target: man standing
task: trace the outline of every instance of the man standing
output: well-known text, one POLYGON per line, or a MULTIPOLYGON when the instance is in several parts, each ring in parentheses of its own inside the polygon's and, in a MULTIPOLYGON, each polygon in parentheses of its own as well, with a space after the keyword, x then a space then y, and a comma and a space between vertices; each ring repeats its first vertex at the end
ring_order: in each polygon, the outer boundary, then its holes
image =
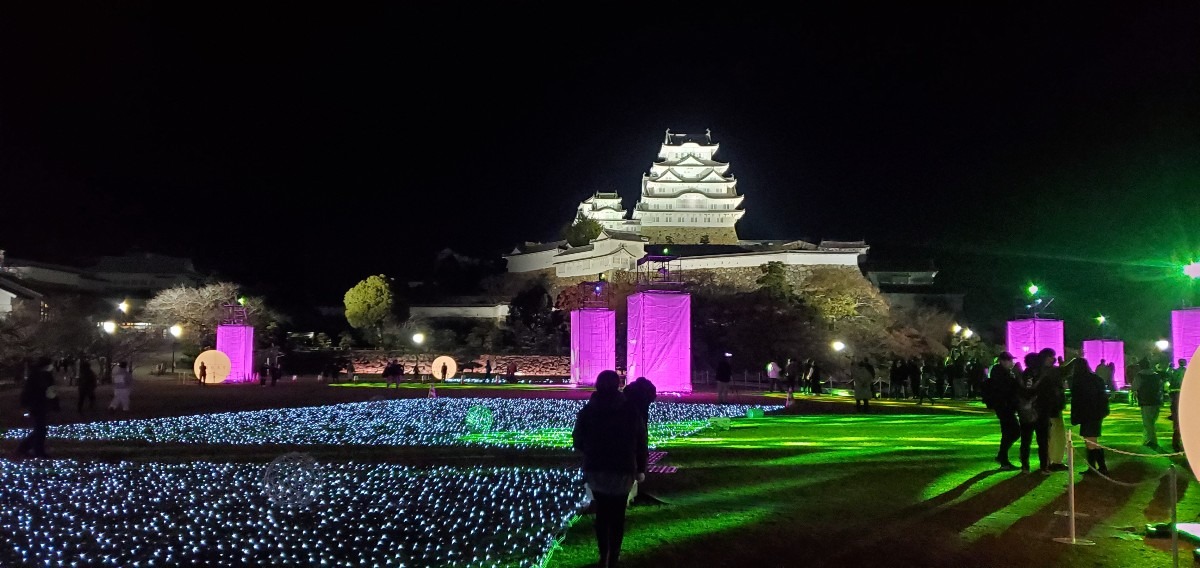
POLYGON ((207 371, 206 364, 202 361, 199 366, 199 376, 198 380, 200 385, 204 385, 206 383, 207 371))
POLYGON ((1017 416, 1018 392, 1019 382, 1013 371, 1014 359, 1010 353, 1004 352, 999 356, 982 385, 984 404, 994 411, 999 422, 1001 434, 999 451, 995 459, 1001 470, 1009 471, 1018 469, 1009 459, 1009 453, 1012 446, 1021 436, 1021 428, 1017 416))
POLYGON ((44 446, 48 428, 48 421, 47 414, 50 407, 49 390, 53 385, 54 381, 53 370, 53 360, 48 357, 40 357, 36 362, 25 383, 20 394, 20 402, 22 407, 28 410, 28 414, 33 424, 32 430, 19 444, 16 449, 16 458, 29 457, 47 458, 44 446))
POLYGON ((716 369, 715 377, 717 384, 717 402, 720 404, 727 402, 728 392, 732 376, 732 370, 729 360, 732 354, 726 353, 722 359, 718 362, 716 369))
POLYGON ((1138 403, 1141 413, 1143 429, 1143 446, 1157 450, 1159 446, 1157 441, 1156 424, 1160 412, 1163 396, 1163 384, 1162 377, 1151 367, 1147 358, 1142 358, 1138 363, 1138 369, 1135 379, 1135 387, 1138 403))
POLYGON ((98 379, 89 362, 85 360, 80 360, 79 365, 77 411, 82 414, 86 400, 90 411, 95 409, 95 392, 98 379))
POLYGON ((486 382, 490 382, 492 378, 492 362, 490 358, 487 358, 485 364, 485 374, 484 378, 486 382))
POLYGON ((122 411, 128 412, 130 404, 130 397, 132 386, 133 378, 126 361, 121 361, 113 372, 113 392, 114 396, 109 406, 109 410, 116 410, 119 406, 122 411))
POLYGON ((1107 390, 1111 392, 1116 390, 1115 387, 1115 383, 1113 378, 1114 374, 1114 367, 1110 366, 1104 359, 1101 359, 1095 370, 1095 374, 1100 377, 1107 390))

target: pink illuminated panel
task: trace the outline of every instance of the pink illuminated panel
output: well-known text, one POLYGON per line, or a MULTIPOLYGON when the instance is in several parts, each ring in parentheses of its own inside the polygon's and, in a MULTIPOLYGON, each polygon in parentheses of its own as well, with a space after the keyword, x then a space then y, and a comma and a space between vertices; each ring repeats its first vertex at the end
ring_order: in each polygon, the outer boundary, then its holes
POLYGON ((1035 353, 1045 348, 1053 349, 1056 357, 1064 357, 1064 325, 1062 320, 1033 318, 1011 321, 1007 322, 1007 337, 1006 350, 1013 355, 1018 364, 1024 365, 1024 357, 1029 353, 1035 353))
POLYGON ((685 293, 657 292, 639 292, 628 297, 627 381, 643 375, 654 384, 658 392, 691 392, 690 295, 685 293))
POLYGON ((254 381, 254 330, 253 326, 235 325, 219 325, 217 329, 217 340, 216 349, 226 354, 230 360, 230 373, 226 381, 234 383, 254 381))
POLYGON ((1090 368, 1094 371, 1101 360, 1114 364, 1113 381, 1119 391, 1126 385, 1125 368, 1124 343, 1118 340, 1097 340, 1086 340, 1082 344, 1081 355, 1088 361, 1090 368))
POLYGON ((597 375, 604 370, 615 370, 615 311, 608 309, 582 309, 570 311, 571 331, 571 355, 570 370, 572 382, 577 386, 594 386, 597 375))
POLYGON ((1172 338, 1171 342, 1172 356, 1172 363, 1176 363, 1180 358, 1190 360, 1200 345, 1200 308, 1191 308, 1193 309, 1176 310, 1172 312, 1172 338))

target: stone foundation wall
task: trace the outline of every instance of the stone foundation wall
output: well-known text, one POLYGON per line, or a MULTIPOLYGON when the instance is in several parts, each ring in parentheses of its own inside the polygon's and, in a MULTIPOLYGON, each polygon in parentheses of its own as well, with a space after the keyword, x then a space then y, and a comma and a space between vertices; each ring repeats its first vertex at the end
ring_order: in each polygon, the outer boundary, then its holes
POLYGON ((737 244, 739 240, 736 231, 735 227, 648 227, 644 226, 640 228, 640 235, 648 238, 650 244, 701 244, 702 238, 707 235, 709 244, 737 244))
MULTIPOLYGON (((509 362, 514 361, 517 365, 517 372, 524 376, 537 376, 566 377, 570 375, 570 356, 482 354, 470 360, 480 364, 477 368, 465 371, 472 374, 483 374, 487 358, 491 358, 493 375, 503 375, 509 362)), ((381 374, 387 361, 398 359, 404 366, 406 374, 412 374, 413 365, 418 361, 416 355, 383 351, 365 350, 351 352, 350 358, 356 374, 381 374)), ((420 357, 419 373, 431 374, 430 364, 439 355, 425 354, 420 357)), ((460 365, 468 361, 456 359, 460 365)))

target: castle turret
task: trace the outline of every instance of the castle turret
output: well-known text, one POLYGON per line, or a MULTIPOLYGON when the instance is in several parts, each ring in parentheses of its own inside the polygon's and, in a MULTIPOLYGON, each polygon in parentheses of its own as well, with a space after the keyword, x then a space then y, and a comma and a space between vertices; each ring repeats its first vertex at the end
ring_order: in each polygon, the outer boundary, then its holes
POLYGON ((653 243, 695 244, 700 243, 723 244, 736 244, 738 240, 735 225, 744 213, 742 206, 743 197, 737 194, 736 179, 728 173, 729 165, 714 158, 720 144, 711 143, 711 134, 707 132, 700 141, 686 134, 675 134, 668 130, 659 153, 649 172, 643 175, 641 196, 633 212, 633 218, 639 225, 639 233, 653 243))
POLYGON ((622 199, 618 193, 596 193, 584 200, 578 207, 577 219, 588 218, 596 221, 607 230, 627 230, 625 217, 626 213, 622 206, 622 199))

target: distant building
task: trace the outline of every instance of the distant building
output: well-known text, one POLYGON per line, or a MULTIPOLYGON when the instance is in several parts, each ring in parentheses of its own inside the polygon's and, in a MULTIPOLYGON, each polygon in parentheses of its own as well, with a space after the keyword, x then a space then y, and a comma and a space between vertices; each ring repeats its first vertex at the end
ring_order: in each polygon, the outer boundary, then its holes
POLYGON ((0 273, 0 318, 4 317, 23 301, 42 302, 44 295, 23 285, 14 278, 0 273))
POLYGON ((909 309, 920 307, 931 307, 950 312, 957 316, 962 316, 964 307, 964 294, 947 290, 936 281, 938 271, 931 260, 914 262, 873 260, 864 263, 864 270, 868 278, 880 291, 892 308, 909 309))
POLYGON ((505 321, 509 314, 509 303, 504 300, 483 296, 460 296, 444 298, 436 302, 425 304, 417 304, 409 307, 409 314, 411 318, 435 320, 442 319, 466 319, 487 320, 501 323, 505 321))
POLYGON ((714 159, 720 145, 712 143, 708 132, 702 141, 686 134, 674 134, 668 129, 656 160, 642 179, 640 200, 633 211, 632 219, 636 222, 637 231, 651 243, 688 244, 735 244, 739 241, 734 224, 745 214, 742 205, 743 197, 738 195, 736 179, 728 172, 729 164, 714 159))
POLYGON ((8 277, 20 285, 43 294, 81 294, 104 297, 109 296, 118 301, 122 298, 133 299, 137 298, 148 299, 161 290, 180 285, 196 286, 203 283, 205 277, 196 271, 190 259, 145 253, 120 256, 104 256, 89 266, 80 267, 7 257, 0 266, 0 275, 8 277))
POLYGON ((625 230, 627 222, 625 219, 626 213, 622 206, 622 199, 618 193, 596 193, 583 201, 578 208, 577 219, 591 219, 597 221, 605 230, 625 230))

